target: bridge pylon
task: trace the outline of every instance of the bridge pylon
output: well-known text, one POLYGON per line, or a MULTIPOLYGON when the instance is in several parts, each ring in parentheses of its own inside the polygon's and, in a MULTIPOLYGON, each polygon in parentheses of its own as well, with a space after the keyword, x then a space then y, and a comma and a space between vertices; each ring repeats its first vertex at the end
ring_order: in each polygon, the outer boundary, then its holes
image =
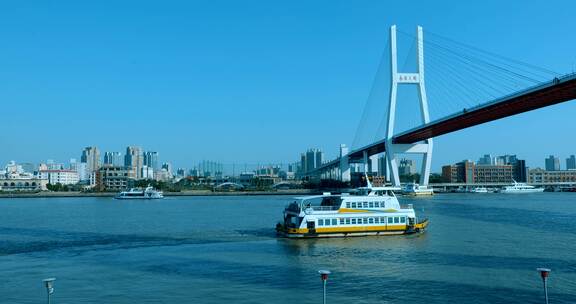
POLYGON ((390 171, 391 182, 395 186, 400 186, 397 154, 404 153, 424 154, 420 175, 420 184, 427 186, 429 181, 433 144, 432 138, 427 139, 420 143, 408 144, 394 144, 393 141, 395 120, 396 116, 397 92, 399 85, 417 85, 418 91, 421 117, 424 124, 429 123, 430 119, 425 85, 423 35, 422 27, 417 27, 417 73, 402 73, 398 72, 397 59, 396 25, 392 25, 390 29, 391 80, 391 85, 388 114, 386 137, 385 143, 387 166, 390 171))

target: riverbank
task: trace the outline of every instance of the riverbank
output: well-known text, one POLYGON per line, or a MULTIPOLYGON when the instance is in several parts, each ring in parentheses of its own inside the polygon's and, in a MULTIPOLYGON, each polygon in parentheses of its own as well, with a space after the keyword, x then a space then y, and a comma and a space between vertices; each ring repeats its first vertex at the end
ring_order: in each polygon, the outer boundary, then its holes
MULTIPOLYGON (((215 192, 208 190, 195 190, 176 192, 164 192, 164 196, 168 197, 173 196, 249 196, 272 195, 302 195, 319 194, 318 190, 302 189, 293 189, 289 190, 261 191, 248 191, 240 192, 242 191, 219 192, 215 192)), ((112 192, 60 192, 42 191, 44 192, 30 193, 23 192, 19 193, 0 193, 0 198, 64 198, 71 197, 69 198, 78 197, 113 197, 118 193, 112 192)))

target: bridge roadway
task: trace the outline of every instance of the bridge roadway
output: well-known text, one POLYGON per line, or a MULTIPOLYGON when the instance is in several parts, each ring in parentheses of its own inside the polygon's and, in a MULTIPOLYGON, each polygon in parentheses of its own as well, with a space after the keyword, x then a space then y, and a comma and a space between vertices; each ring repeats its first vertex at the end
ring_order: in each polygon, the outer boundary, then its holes
MULTIPOLYGON (((401 133, 392 137, 392 142, 396 144, 410 144, 477 125, 533 110, 576 99, 576 74, 572 73, 509 95, 468 109, 464 109, 460 112, 428 123, 401 133)), ((350 152, 348 156, 349 162, 358 162, 363 159, 364 151, 369 156, 385 152, 385 139, 383 139, 350 152)), ((339 158, 324 164, 309 174, 314 174, 339 165, 341 160, 339 158)))

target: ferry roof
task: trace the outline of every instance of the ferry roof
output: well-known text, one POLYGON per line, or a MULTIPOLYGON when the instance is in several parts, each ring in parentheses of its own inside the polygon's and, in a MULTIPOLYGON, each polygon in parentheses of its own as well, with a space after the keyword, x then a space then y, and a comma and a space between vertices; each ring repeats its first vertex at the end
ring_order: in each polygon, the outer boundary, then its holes
MULTIPOLYGON (((345 192, 344 192, 340 194, 334 194, 327 192, 324 193, 320 195, 314 195, 306 196, 294 197, 295 200, 308 200, 320 198, 325 197, 337 197, 349 195, 351 193, 345 192)), ((360 190, 381 191, 387 191, 394 190, 399 191, 403 190, 399 187, 386 186, 382 187, 360 187, 352 190, 351 192, 354 192, 360 190)))

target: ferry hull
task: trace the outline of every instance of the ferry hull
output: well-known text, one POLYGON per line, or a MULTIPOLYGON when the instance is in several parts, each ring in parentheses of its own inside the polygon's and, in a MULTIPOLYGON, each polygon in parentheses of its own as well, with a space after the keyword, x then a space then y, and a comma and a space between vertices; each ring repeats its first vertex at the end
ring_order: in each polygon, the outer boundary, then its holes
POLYGON ((316 231, 312 232, 307 229, 287 229, 280 224, 276 227, 276 231, 279 236, 289 238, 326 238, 351 237, 374 236, 406 235, 410 234, 421 233, 425 231, 429 222, 427 219, 411 227, 407 227, 401 230, 386 230, 364 231, 340 231, 320 232, 316 231))

